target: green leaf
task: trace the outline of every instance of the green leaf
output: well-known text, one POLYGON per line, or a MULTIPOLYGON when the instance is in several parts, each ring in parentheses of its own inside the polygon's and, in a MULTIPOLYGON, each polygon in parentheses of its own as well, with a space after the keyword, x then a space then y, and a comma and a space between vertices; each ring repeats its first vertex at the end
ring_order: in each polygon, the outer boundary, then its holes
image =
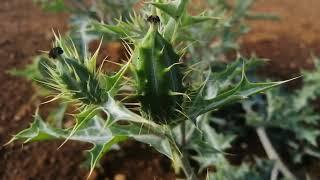
POLYGON ((102 89, 97 75, 95 75, 100 73, 98 72, 91 73, 88 68, 78 59, 72 59, 59 57, 56 61, 49 60, 45 59, 40 61, 39 66, 40 71, 43 77, 40 82, 46 86, 59 92, 59 98, 63 98, 69 101, 76 101, 80 102, 84 104, 100 104, 104 102, 106 97, 106 93, 102 89))
POLYGON ((132 138, 140 142, 148 144, 155 148, 156 150, 165 155, 171 159, 173 159, 171 148, 171 143, 175 142, 166 135, 166 131, 165 127, 158 125, 150 120, 145 119, 142 117, 132 112, 117 102, 111 97, 109 97, 108 102, 104 104, 103 111, 108 115, 108 119, 105 126, 109 127, 113 134, 117 136, 124 136, 132 138), (124 125, 117 124, 118 121, 124 121, 130 124, 124 125))
POLYGON ((318 146, 317 142, 317 138, 318 138, 320 134, 320 130, 319 130, 312 128, 300 128, 300 129, 297 134, 297 135, 306 140, 311 144, 316 147, 318 146))
POLYGON ((60 147, 70 139, 82 128, 85 128, 87 125, 89 121, 94 120, 92 119, 96 116, 98 109, 99 111, 99 107, 93 106, 93 105, 91 106, 86 106, 82 109, 80 113, 75 116, 76 120, 76 124, 73 127, 71 131, 68 136, 69 137, 66 137, 64 142, 60 145, 60 147))
POLYGON ((172 18, 170 18, 168 22, 165 26, 164 30, 163 35, 166 40, 170 42, 173 36, 175 30, 175 26, 177 26, 177 22, 172 18))
POLYGON ((100 118, 96 117, 91 118, 91 122, 87 123, 85 127, 74 132, 68 129, 60 129, 52 127, 45 123, 40 116, 36 113, 34 121, 29 128, 22 131, 13 137, 8 143, 10 143, 17 140, 21 140, 25 143, 29 142, 49 140, 68 139, 77 141, 86 142, 93 144, 94 146, 89 152, 90 172, 89 176, 97 163, 106 152, 110 150, 113 145, 118 143, 127 139, 127 136, 116 136, 112 133, 110 129, 103 127, 100 118))
POLYGON ((175 4, 171 3, 150 3, 153 5, 169 15, 173 18, 176 19, 178 18, 177 12, 177 8, 175 4))
POLYGON ((220 161, 216 163, 216 171, 214 172, 208 172, 207 179, 210 180, 226 180, 224 179, 231 180, 261 180, 270 179, 270 175, 274 164, 273 162, 269 160, 259 159, 255 158, 255 166, 250 165, 252 164, 247 163, 243 163, 238 166, 231 165, 228 161, 228 160, 224 158, 219 158, 221 159, 220 161))
POLYGON ((187 7, 188 0, 175 0, 177 1, 168 2, 162 3, 164 2, 152 2, 151 4, 159 9, 171 17, 172 18, 165 18, 159 13, 163 24, 165 25, 163 33, 165 39, 172 42, 176 40, 175 39, 183 36, 184 32, 182 32, 176 35, 179 26, 181 26, 180 31, 184 27, 185 27, 199 23, 210 20, 216 20, 220 18, 218 18, 213 17, 204 15, 204 12, 197 16, 194 16, 188 15, 186 11, 187 7))
POLYGON ((134 139, 140 142, 142 142, 146 144, 148 144, 157 150, 157 151, 166 156, 172 160, 173 160, 173 156, 170 143, 168 138, 158 136, 150 134, 145 134, 147 135, 137 135, 133 136, 134 139))
MULTIPOLYGON (((208 16, 202 15, 195 16, 185 15, 184 17, 183 15, 182 22, 182 26, 184 27, 207 21, 214 20, 212 21, 216 21, 221 18, 217 18, 208 16)), ((213 23, 215 22, 211 22, 209 23, 213 23)))
POLYGON ((161 10, 166 13, 173 18, 177 20, 180 18, 185 11, 188 0, 176 0, 169 3, 164 3, 152 2, 151 4, 161 10))
POLYGON ((94 144, 100 144, 106 142, 112 138, 112 134, 108 129, 104 129, 98 121, 97 119, 96 119, 85 127, 77 131, 70 136, 72 131, 68 129, 64 129, 56 128, 52 127, 44 122, 42 118, 36 113, 35 117, 33 122, 29 128, 22 131, 17 134, 11 139, 9 143, 17 140, 21 140, 25 143, 30 142, 47 140, 62 139, 70 138, 68 139, 73 140, 84 142, 88 142, 94 144))
POLYGON ((149 145, 156 149, 157 151, 166 156, 172 160, 173 160, 173 156, 170 143, 170 139, 169 139, 165 136, 161 134, 154 134, 146 129, 143 125, 141 126, 137 126, 136 124, 124 125, 118 125, 118 124, 110 127, 111 131, 119 136, 126 136, 134 139, 138 141, 149 145))
POLYGON ((137 39, 142 39, 145 34, 148 30, 148 26, 144 18, 141 16, 134 13, 132 16, 131 14, 129 18, 126 22, 121 19, 117 20, 117 24, 114 25, 101 23, 95 21, 90 23, 91 25, 91 29, 90 27, 89 31, 102 33, 103 34, 112 34, 117 35, 118 39, 122 39, 129 40, 133 42, 137 39))
POLYGON ((123 136, 114 136, 114 137, 102 144, 95 144, 93 148, 88 151, 88 160, 86 161, 90 162, 90 171, 88 177, 91 175, 94 169, 99 161, 104 155, 106 153, 111 150, 112 146, 121 142, 127 140, 127 137, 123 136))
MULTIPOLYGON (((316 141, 320 134, 320 132, 316 126, 319 124, 320 117, 319 113, 318 115, 313 108, 309 106, 297 107, 295 103, 297 98, 300 98, 294 94, 285 94, 281 93, 280 89, 276 89, 267 93, 267 108, 266 112, 267 112, 266 116, 257 113, 257 116, 264 117, 264 121, 260 121, 260 125, 272 127, 276 127, 292 131, 295 133, 297 139, 306 141, 312 145, 317 147, 317 141, 316 141)), ((301 90, 297 90, 296 92, 298 95, 301 90)), ((247 114, 250 115, 250 114, 247 110, 247 114)), ((252 111, 251 114, 255 112, 252 111)), ((305 101, 308 102, 309 100, 305 101)))
POLYGON ((196 118, 200 115, 210 111, 216 110, 222 107, 223 106, 245 99, 252 95, 265 91, 273 87, 277 86, 295 79, 297 78, 295 78, 284 81, 275 82, 261 83, 253 83, 248 80, 245 74, 245 70, 243 65, 242 73, 242 77, 239 83, 233 89, 229 90, 227 90, 218 94, 217 96, 210 99, 204 99, 204 97, 201 97, 203 98, 199 100, 199 96, 197 102, 193 104, 189 111, 190 118, 195 122, 196 122, 196 118))
POLYGON ((132 112, 125 107, 121 104, 115 100, 109 95, 108 101, 103 105, 102 109, 108 116, 107 122, 106 122, 108 126, 110 126, 118 121, 122 120, 135 122, 140 123, 146 123, 155 124, 150 121, 145 119, 138 115, 132 112))
MULTIPOLYGON (((210 126, 211 119, 210 118, 210 114, 206 113, 198 118, 201 119, 197 130, 194 124, 190 121, 185 121, 186 135, 186 142, 183 148, 194 151, 197 153, 191 156, 199 165, 199 172, 201 172, 208 167, 213 166, 220 161, 221 157, 225 154, 222 152, 226 149, 231 147, 231 142, 234 140, 235 136, 231 135, 225 135, 221 133, 220 134, 215 131, 215 129, 210 126)), ((178 126, 174 129, 175 135, 178 139, 176 140, 178 143, 181 138, 181 132, 179 131, 182 127, 178 126)))
POLYGON ((124 141, 128 138, 132 138, 143 143, 153 146, 156 150, 170 158, 173 159, 170 142, 171 140, 162 133, 164 131, 160 126, 153 129, 143 127, 153 123, 146 120, 140 120, 135 118, 143 118, 136 115, 122 107, 111 108, 105 108, 110 111, 109 115, 118 120, 125 120, 129 119, 129 121, 144 123, 142 125, 134 123, 130 123, 129 125, 112 124, 112 126, 105 126, 99 117, 95 116, 95 112, 96 108, 92 107, 89 107, 76 116, 77 120, 77 124, 71 129, 61 129, 52 127, 44 122, 40 116, 36 113, 34 121, 31 125, 31 127, 22 131, 13 137, 8 143, 18 140, 24 141, 24 143, 36 141, 64 139, 65 141, 69 140, 73 140, 92 143, 94 146, 89 152, 89 159, 91 170, 90 172, 105 153, 110 150, 111 146, 120 142, 124 141), (157 128, 158 131, 154 134, 151 133, 157 128))
POLYGON ((320 68, 320 59, 318 58, 314 58, 315 69, 310 71, 303 70, 302 72, 303 76, 303 87, 295 93, 296 95, 294 98, 294 108, 297 109, 301 109, 309 105, 310 101, 315 100, 320 94, 320 68))
POLYGON ((15 68, 8 71, 9 74, 14 76, 23 77, 29 80, 39 79, 41 76, 38 70, 38 64, 40 57, 39 58, 35 58, 32 63, 23 68, 25 69, 17 69, 15 68))
POLYGON ((128 29, 123 28, 125 27, 120 26, 120 24, 116 25, 112 25, 104 24, 98 22, 95 22, 91 23, 93 29, 92 30, 94 31, 106 33, 113 33, 117 34, 120 38, 125 38, 132 35, 132 31, 131 33, 128 29))
POLYGON ((128 124, 130 125, 123 125, 115 124, 109 127, 113 134, 119 136, 124 136, 132 138, 138 141, 149 145, 156 149, 157 151, 166 156, 172 160, 173 160, 173 156, 172 152, 171 145, 172 140, 165 136, 161 131, 165 131, 160 129, 159 128, 160 133, 155 132, 150 129, 149 129, 143 125, 143 124, 139 126, 140 125, 133 123, 128 124))
POLYGON ((100 81, 101 86, 104 87, 104 91, 105 91, 111 95, 111 96, 115 96, 120 88, 120 84, 131 63, 131 60, 121 67, 121 68, 117 73, 111 76, 105 75, 101 75, 99 79, 100 81))
POLYGON ((213 76, 212 78, 216 81, 225 81, 226 79, 230 79, 230 77, 234 77, 233 73, 234 74, 238 74, 237 68, 238 69, 240 65, 241 67, 241 61, 237 59, 236 61, 232 62, 232 63, 227 65, 224 70, 219 72, 215 72, 214 71, 213 76))

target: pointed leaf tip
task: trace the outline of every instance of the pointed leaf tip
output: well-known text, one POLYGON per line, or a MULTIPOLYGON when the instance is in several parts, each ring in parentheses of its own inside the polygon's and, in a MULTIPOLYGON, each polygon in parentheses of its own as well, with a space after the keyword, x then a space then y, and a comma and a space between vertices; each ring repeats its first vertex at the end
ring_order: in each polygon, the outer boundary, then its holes
POLYGON ((206 99, 203 97, 198 98, 197 102, 192 105, 189 112, 190 119, 195 123, 197 124, 196 120, 198 116, 207 112, 211 111, 216 110, 224 106, 247 98, 252 95, 263 92, 273 87, 283 84, 301 77, 301 76, 290 79, 283 81, 273 82, 257 83, 253 83, 248 80, 246 76, 245 71, 244 65, 243 63, 242 73, 242 77, 239 83, 233 89, 222 92, 221 92, 215 97, 210 99, 206 99))

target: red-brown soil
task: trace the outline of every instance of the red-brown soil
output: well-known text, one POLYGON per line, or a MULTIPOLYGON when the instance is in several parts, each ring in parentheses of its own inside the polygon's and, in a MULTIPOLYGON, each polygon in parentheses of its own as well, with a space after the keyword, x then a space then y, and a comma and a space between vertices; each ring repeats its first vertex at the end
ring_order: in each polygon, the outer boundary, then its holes
MULTIPOLYGON (((20 68, 31 62, 32 57, 39 54, 38 50, 46 50, 50 48, 52 37, 51 28, 64 32, 67 28, 67 16, 54 14, 44 13, 29 0, 2 0, 0 8, 0 93, 0 145, 4 144, 14 134, 27 127, 32 120, 32 115, 39 101, 32 98, 33 92, 31 83, 23 79, 8 75, 6 71, 12 68, 20 68)), ((306 1, 296 0, 258 0, 253 9, 264 12, 273 12, 281 17, 281 21, 258 21, 250 22, 252 29, 251 33, 242 39, 243 51, 246 55, 255 52, 258 56, 272 59, 263 70, 266 75, 284 78, 292 77, 299 73, 299 68, 312 68, 312 62, 310 56, 311 52, 320 55, 320 23, 319 0, 310 0, 306 1)), ((57 151, 57 148, 61 142, 42 142, 23 145, 15 144, 0 148, 0 179, 10 180, 49 179, 85 179, 88 171, 80 167, 84 158, 82 150, 89 149, 89 145, 72 142, 68 143, 57 151)), ((165 158, 144 145, 129 142, 123 145, 123 152, 113 152, 107 155, 102 162, 102 168, 95 171, 91 179, 120 179, 124 177, 137 180, 150 179, 174 179, 169 161, 165 158)), ((108 55, 113 56, 111 51, 108 55)))
POLYGON ((316 0, 301 1, 299 0, 257 0, 257 3, 253 7, 254 11, 261 12, 270 13, 278 16, 281 19, 278 21, 262 20, 249 22, 252 29, 249 34, 244 37, 242 42, 243 46, 242 51, 247 54, 255 53, 260 57, 271 59, 263 69, 264 73, 271 77, 280 77, 284 78, 293 77, 299 74, 299 69, 309 69, 313 67, 313 61, 310 55, 312 54, 320 56, 320 21, 318 20, 320 17, 320 13, 317 7, 320 7, 320 1, 316 0))

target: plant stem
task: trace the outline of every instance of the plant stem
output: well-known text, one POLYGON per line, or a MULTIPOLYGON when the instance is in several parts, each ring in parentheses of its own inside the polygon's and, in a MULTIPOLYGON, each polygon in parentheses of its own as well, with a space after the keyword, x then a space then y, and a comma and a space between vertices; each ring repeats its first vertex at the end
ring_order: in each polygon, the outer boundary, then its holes
POLYGON ((293 180, 297 180, 297 179, 293 173, 289 170, 283 162, 278 154, 274 148, 270 140, 269 139, 265 130, 263 127, 258 127, 256 130, 258 136, 268 157, 270 160, 274 160, 276 163, 275 165, 284 176, 289 179, 293 180))
POLYGON ((182 154, 180 161, 181 159, 181 165, 185 175, 187 179, 188 180, 197 180, 197 178, 192 167, 191 168, 190 162, 189 162, 187 153, 183 151, 182 154))
POLYGON ((186 143, 186 126, 185 122, 182 122, 181 127, 181 146, 184 147, 186 143))
MULTIPOLYGON (((182 167, 182 168, 187 178, 188 179, 193 180, 197 179, 193 170, 189 162, 187 153, 183 150, 182 151, 181 163, 182 167)), ((184 120, 181 125, 181 150, 185 146, 186 142, 186 124, 184 120)))
POLYGON ((197 180, 196 174, 195 174, 193 169, 191 165, 190 164, 187 152, 182 148, 177 146, 177 144, 173 143, 171 143, 171 148, 173 152, 174 159, 173 164, 175 168, 179 168, 174 170, 177 170, 176 173, 179 173, 180 168, 183 170, 184 174, 185 175, 187 180, 197 180))
POLYGON ((277 180, 279 172, 279 171, 278 167, 274 166, 271 172, 271 176, 270 180, 277 180))

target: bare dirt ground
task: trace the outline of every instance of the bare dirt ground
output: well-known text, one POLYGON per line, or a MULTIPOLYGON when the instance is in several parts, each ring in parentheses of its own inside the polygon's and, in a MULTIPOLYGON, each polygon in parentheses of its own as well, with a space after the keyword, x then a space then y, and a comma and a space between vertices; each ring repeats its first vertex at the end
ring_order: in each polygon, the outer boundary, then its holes
MULTIPOLYGON (((31 84, 26 80, 8 75, 6 71, 12 68, 20 68, 31 62, 32 57, 40 53, 36 50, 46 50, 50 48, 52 37, 51 28, 57 29, 63 32, 67 29, 67 15, 61 15, 44 13, 29 0, 2 0, 0 8, 0 96, 0 145, 4 144, 14 134, 27 127, 32 120, 32 115, 38 102, 31 99, 33 92, 31 84)), ((251 33, 242 39, 243 51, 246 55, 255 52, 258 56, 272 59, 263 70, 266 75, 283 78, 292 77, 299 73, 299 68, 312 68, 312 61, 310 57, 310 52, 320 56, 320 21, 319 0, 310 0, 306 1, 298 0, 258 0, 253 9, 263 12, 273 12, 281 17, 281 21, 250 21, 252 28, 251 33)), ((46 179, 84 179, 88 172, 80 166, 84 158, 82 150, 87 149, 88 145, 73 142, 68 143, 59 150, 56 149, 61 142, 42 142, 29 144, 22 146, 18 144, 0 147, 0 179, 13 180, 46 179)), ((168 160, 159 155, 146 146, 129 143, 124 145, 124 152, 114 152, 104 158, 102 164, 103 170, 96 170, 92 179, 112 179, 116 177, 124 176, 128 179, 173 179, 173 174, 168 160)))
POLYGON ((276 15, 281 19, 278 21, 272 21, 268 20, 262 21, 255 21, 249 22, 252 29, 250 33, 244 37, 242 42, 243 46, 243 52, 248 54, 253 52, 261 57, 270 59, 270 62, 263 69, 264 73, 271 77, 279 77, 284 78, 293 77, 299 74, 299 69, 309 69, 313 67, 313 61, 310 54, 320 55, 320 21, 318 20, 320 17, 320 12, 317 7, 320 7, 320 0, 309 0, 305 1, 295 0, 257 0, 257 2, 254 6, 253 9, 258 12, 262 12, 271 13, 276 15))

